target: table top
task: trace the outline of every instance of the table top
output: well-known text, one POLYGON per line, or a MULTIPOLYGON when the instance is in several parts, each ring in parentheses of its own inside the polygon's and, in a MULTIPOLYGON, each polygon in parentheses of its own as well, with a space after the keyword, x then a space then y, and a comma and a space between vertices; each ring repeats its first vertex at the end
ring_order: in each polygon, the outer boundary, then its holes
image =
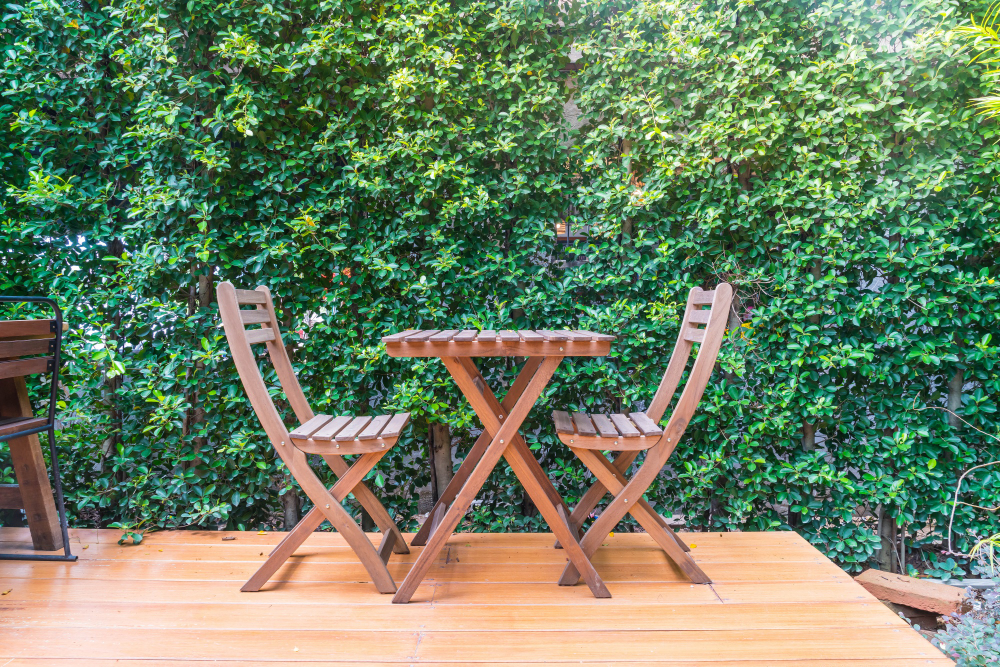
POLYGON ((417 357, 552 356, 607 356, 615 336, 579 330, 501 330, 407 330, 381 338, 390 357, 417 357))

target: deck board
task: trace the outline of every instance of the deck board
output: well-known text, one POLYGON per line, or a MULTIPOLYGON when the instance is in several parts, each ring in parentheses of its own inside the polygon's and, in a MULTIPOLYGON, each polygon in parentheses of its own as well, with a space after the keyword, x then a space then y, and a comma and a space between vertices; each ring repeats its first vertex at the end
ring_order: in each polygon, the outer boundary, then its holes
MULTIPOLYGON (((391 605, 391 597, 378 594, 340 535, 317 532, 260 593, 240 593, 239 587, 284 535, 195 531, 152 533, 137 546, 117 546, 118 531, 73 530, 71 540, 78 564, 0 561, 0 665, 68 665, 92 667, 133 662, 151 667, 211 661, 231 665, 392 665, 431 664, 616 665, 838 667, 943 667, 953 663, 798 535, 791 533, 681 534, 714 584, 692 586, 644 534, 614 533, 593 560, 614 598, 594 599, 585 586, 559 587, 555 583, 566 559, 549 534, 455 534, 409 605, 391 605)), ((0 529, 0 552, 25 548, 30 541, 25 529, 0 529)), ((391 557, 389 568, 398 583, 421 550, 391 557)))

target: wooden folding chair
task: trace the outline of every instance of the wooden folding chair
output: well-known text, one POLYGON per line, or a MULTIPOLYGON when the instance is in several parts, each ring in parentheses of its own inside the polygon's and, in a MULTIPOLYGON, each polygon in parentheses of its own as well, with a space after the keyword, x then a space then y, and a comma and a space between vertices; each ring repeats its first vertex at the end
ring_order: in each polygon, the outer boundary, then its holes
POLYGON ((219 309, 235 364, 252 405, 278 455, 315 506, 272 552, 267 560, 243 587, 241 591, 258 591, 325 518, 341 534, 357 555, 381 593, 395 593, 396 586, 386 567, 391 552, 410 553, 402 535, 384 507, 361 480, 393 446, 409 419, 409 413, 368 417, 314 415, 302 391, 282 341, 269 290, 262 286, 252 291, 235 289, 230 282, 222 282, 217 291, 219 309), (267 389, 250 345, 264 343, 281 385, 300 425, 289 433, 267 389), (377 550, 340 503, 352 492, 384 534, 377 550), (307 463, 307 454, 319 454, 340 479, 328 490, 307 463), (360 455, 350 467, 342 458, 348 455, 360 455), (261 324, 260 329, 246 330, 244 325, 261 324), (255 305, 255 310, 241 310, 240 305, 255 305))
MULTIPOLYGON (((690 291, 680 333, 664 376, 646 412, 608 415, 554 411, 553 416, 558 437, 577 455, 598 480, 583 496, 570 516, 570 526, 577 531, 607 492, 615 497, 588 530, 580 543, 588 559, 626 514, 631 514, 694 583, 712 583, 709 578, 688 554, 690 550, 669 527, 666 522, 642 497, 673 452, 684 432, 703 394, 717 357, 726 328, 732 297, 732 287, 722 282, 713 292, 695 288, 690 291), (661 429, 658 425, 680 382, 694 343, 701 344, 682 394, 665 428, 661 429), (641 451, 647 451, 644 462, 630 480, 624 475, 641 451), (604 456, 603 451, 618 451, 614 463, 604 456)), ((572 563, 568 563, 558 583, 572 586, 579 581, 580 575, 572 563)))

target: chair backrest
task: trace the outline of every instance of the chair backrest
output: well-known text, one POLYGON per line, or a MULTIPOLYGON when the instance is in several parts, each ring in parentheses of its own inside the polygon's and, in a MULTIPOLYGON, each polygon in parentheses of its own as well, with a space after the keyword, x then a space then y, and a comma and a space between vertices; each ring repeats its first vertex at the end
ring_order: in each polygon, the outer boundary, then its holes
POLYGON ((62 334, 66 329, 60 309, 54 300, 44 297, 16 297, 0 296, 0 303, 44 303, 50 306, 56 316, 52 319, 22 320, 0 320, 0 441, 40 431, 54 423, 59 379, 59 364, 61 349, 62 334), (49 404, 46 417, 35 417, 28 396, 24 377, 38 374, 51 374, 49 404))
POLYGON ((690 290, 678 338, 666 371, 646 413, 651 420, 658 423, 669 405, 680 381, 695 343, 701 344, 695 361, 674 414, 687 421, 702 397, 719 352, 727 325, 733 292, 730 283, 720 283, 714 290, 708 291, 695 287, 690 290))
POLYGON ((56 320, 9 320, 0 322, 0 379, 21 376, 53 372, 55 367, 56 337, 55 329, 56 320))
POLYGON ((217 298, 220 314, 236 367, 255 412, 276 449, 281 453, 279 443, 291 443, 288 431, 268 391, 251 345, 264 343, 283 390, 299 422, 305 423, 314 416, 299 383, 282 340, 271 294, 267 287, 260 286, 253 290, 237 290, 230 282, 222 282, 217 289, 217 298), (245 305, 253 305, 254 309, 240 309, 245 305), (259 324, 260 328, 245 328, 259 324))

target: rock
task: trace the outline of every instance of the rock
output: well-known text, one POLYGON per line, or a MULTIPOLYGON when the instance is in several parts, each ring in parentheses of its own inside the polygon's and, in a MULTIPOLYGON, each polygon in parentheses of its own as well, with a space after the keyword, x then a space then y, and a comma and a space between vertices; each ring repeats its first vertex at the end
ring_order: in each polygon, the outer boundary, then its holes
POLYGON ((933 582, 903 575, 870 569, 857 576, 855 580, 878 599, 942 615, 950 615, 970 608, 970 603, 963 588, 933 582))

